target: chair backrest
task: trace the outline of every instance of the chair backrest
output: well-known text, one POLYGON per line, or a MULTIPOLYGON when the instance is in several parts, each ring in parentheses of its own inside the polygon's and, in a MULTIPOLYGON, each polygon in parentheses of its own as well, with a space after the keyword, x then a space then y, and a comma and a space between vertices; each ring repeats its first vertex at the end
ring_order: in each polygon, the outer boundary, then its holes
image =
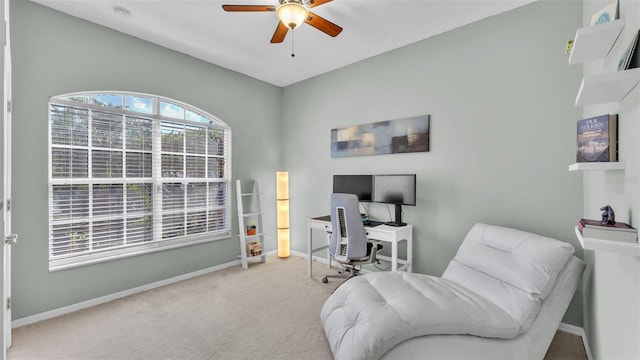
POLYGON ((329 250, 337 261, 346 262, 350 260, 362 258, 367 255, 367 239, 364 227, 359 210, 359 201, 357 196, 353 194, 335 193, 331 194, 330 210, 332 225, 332 233, 329 250))

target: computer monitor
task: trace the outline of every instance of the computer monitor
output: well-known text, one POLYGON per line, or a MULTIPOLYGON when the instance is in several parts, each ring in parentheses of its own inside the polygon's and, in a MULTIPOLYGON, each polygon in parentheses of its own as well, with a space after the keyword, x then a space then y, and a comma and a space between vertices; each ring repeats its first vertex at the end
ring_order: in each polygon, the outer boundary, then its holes
POLYGON ((389 174, 387 175, 373 175, 373 188, 372 201, 375 202, 391 204, 395 205, 395 220, 385 224, 395 226, 404 226, 407 224, 402 222, 402 205, 416 206, 416 174, 389 174))
POLYGON ((372 191, 373 175, 333 175, 333 193, 343 193, 354 194, 358 196, 359 201, 364 202, 371 202, 372 198, 372 191))

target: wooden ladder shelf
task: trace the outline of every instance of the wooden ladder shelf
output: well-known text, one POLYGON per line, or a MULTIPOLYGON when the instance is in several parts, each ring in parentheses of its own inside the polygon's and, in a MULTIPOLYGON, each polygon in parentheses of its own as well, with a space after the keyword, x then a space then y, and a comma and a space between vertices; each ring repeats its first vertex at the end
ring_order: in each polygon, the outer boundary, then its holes
POLYGON ((265 263, 264 234, 263 229, 261 195, 259 180, 253 180, 253 187, 251 192, 242 192, 241 180, 236 180, 237 211, 238 213, 238 231, 240 242, 240 256, 243 269, 248 269, 248 264, 249 260, 258 259, 265 263), (257 245, 253 243, 259 243, 260 252, 256 254, 249 253, 250 249, 247 245, 257 245))

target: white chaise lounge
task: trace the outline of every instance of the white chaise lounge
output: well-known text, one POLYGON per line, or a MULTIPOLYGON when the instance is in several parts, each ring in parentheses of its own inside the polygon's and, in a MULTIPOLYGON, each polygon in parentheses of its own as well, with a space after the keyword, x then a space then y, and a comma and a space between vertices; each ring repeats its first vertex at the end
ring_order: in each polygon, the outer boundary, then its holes
POLYGON ((455 256, 441 277, 401 272, 371 273, 353 278, 342 285, 327 299, 321 311, 321 318, 332 353, 338 359, 507 359, 542 359, 548 348, 580 281, 585 265, 575 255, 573 246, 565 242, 514 229, 477 223, 468 233, 455 256))

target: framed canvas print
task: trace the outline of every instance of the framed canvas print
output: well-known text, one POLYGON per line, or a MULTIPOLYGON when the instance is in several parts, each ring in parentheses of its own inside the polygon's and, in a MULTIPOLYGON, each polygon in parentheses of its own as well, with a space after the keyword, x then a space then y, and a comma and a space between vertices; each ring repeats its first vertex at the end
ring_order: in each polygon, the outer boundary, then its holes
POLYGON ((429 115, 420 115, 412 117, 337 128, 331 130, 331 157, 341 157, 365 155, 373 155, 429 151, 429 115))

